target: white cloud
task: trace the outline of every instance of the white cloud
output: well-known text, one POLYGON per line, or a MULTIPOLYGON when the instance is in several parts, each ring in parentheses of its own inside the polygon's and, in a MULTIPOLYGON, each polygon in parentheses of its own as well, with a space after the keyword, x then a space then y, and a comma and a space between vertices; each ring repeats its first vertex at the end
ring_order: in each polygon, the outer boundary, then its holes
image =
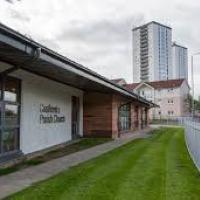
MULTIPOLYGON (((132 81, 131 44, 131 29, 134 25, 138 25, 153 20, 172 26, 173 30, 173 39, 189 48, 189 53, 200 50, 200 42, 199 38, 200 30, 199 22, 200 16, 200 5, 198 0, 175 0, 171 1, 165 0, 149 0, 151 1, 142 0, 138 1, 134 0, 86 0, 82 1, 78 0, 33 0, 27 0, 15 1, 14 5, 1 0, 0 11, 0 21, 5 24, 21 32, 29 35, 34 39, 61 53, 70 58, 75 60, 108 77, 125 77, 128 81, 132 81)), ((195 65, 195 80, 198 80, 197 75, 200 74, 200 67, 198 70, 199 61, 195 65)), ((200 95, 200 83, 198 83, 196 93, 200 95)))

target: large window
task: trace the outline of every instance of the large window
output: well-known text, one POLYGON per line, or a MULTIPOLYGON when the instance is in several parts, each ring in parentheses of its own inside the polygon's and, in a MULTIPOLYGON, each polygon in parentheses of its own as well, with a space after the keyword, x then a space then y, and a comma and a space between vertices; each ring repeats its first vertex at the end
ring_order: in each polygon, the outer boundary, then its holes
POLYGON ((0 79, 0 155, 4 154, 17 151, 19 148, 19 127, 20 129, 19 121, 20 101, 20 81, 17 79, 9 77, 5 77, 0 79))
POLYGON ((119 127, 120 131, 125 131, 130 130, 131 120, 131 105, 129 104, 124 104, 126 105, 122 105, 119 109, 119 127))

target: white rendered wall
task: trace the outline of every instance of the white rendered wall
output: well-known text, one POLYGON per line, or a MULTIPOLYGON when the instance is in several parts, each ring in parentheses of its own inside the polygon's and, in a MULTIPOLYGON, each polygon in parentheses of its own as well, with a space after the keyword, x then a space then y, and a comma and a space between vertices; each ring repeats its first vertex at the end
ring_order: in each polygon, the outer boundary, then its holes
POLYGON ((189 114, 188 109, 188 104, 186 101, 187 97, 189 93, 189 88, 185 80, 181 86, 177 88, 173 88, 173 90, 168 89, 164 89, 160 90, 161 91, 156 90, 155 97, 155 103, 161 106, 159 107, 161 108, 156 108, 155 111, 155 117, 158 118, 159 118, 159 113, 157 112, 161 111, 161 117, 175 117, 186 116, 189 114), (169 115, 168 112, 168 111, 172 111, 174 112, 173 115, 169 115), (168 100, 173 100, 173 103, 168 103, 168 100), (160 99, 161 101, 158 100, 160 99))
POLYGON ((189 88, 186 81, 184 81, 182 85, 179 87, 173 88, 171 91, 171 88, 156 90, 152 88, 145 84, 144 84, 133 91, 139 94, 143 97, 150 101, 151 101, 160 106, 159 108, 152 108, 150 112, 150 119, 155 118, 162 118, 175 117, 186 116, 189 114, 188 111, 188 106, 186 100, 189 93, 189 88), (174 113, 169 115, 168 111, 174 111, 172 112, 174 113), (173 100, 173 103, 169 102, 169 100, 173 100), (161 112, 161 115, 158 113, 161 112))
POLYGON ((83 91, 52 81, 48 79, 31 74, 21 70, 20 70, 12 74, 22 80, 21 99, 21 109, 20 132, 20 148, 24 154, 30 153, 50 147, 59 144, 72 140, 71 131, 71 97, 74 96, 80 97, 80 125, 79 134, 82 135, 83 131, 83 110, 82 103, 83 91), (40 104, 56 106, 60 108, 60 115, 65 116, 65 122, 59 123, 48 123, 46 124, 40 123, 40 104))

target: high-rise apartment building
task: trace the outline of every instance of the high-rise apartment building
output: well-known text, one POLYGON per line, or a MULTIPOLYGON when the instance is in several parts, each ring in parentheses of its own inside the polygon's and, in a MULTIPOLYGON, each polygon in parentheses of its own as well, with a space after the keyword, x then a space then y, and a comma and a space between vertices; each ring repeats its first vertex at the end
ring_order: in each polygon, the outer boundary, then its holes
POLYGON ((153 21, 139 27, 134 28, 133 31, 133 82, 148 81, 166 80, 172 78, 172 46, 171 48, 172 42, 172 31, 170 27, 161 24, 153 21))
POLYGON ((172 46, 172 54, 173 62, 172 60, 173 72, 173 79, 183 79, 181 78, 188 80, 188 52, 187 48, 179 45, 174 42, 172 46))

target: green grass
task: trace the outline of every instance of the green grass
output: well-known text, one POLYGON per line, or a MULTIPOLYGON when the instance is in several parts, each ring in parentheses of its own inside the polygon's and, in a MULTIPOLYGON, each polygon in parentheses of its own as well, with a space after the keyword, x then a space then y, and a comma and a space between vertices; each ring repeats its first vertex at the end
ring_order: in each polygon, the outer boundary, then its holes
POLYGON ((16 166, 12 166, 14 167, 9 167, 2 169, 0 169, 0 176, 6 175, 17 171, 18 170, 20 169, 16 166))
POLYGON ((56 149, 46 153, 40 156, 33 158, 29 160, 24 160, 20 163, 19 163, 14 166, 0 169, 0 176, 6 175, 28 167, 30 166, 34 166, 51 160, 56 158, 68 155, 94 146, 108 142, 112 140, 113 139, 107 138, 83 138, 79 141, 72 144, 69 144, 61 148, 56 149))
POLYGON ((110 152, 65 171, 62 173, 52 178, 34 185, 6 199, 35 200, 90 200, 200 200, 200 177, 199 173, 193 164, 189 156, 184 142, 183 129, 179 128, 164 128, 154 132, 152 136, 146 139, 138 139, 110 152))

